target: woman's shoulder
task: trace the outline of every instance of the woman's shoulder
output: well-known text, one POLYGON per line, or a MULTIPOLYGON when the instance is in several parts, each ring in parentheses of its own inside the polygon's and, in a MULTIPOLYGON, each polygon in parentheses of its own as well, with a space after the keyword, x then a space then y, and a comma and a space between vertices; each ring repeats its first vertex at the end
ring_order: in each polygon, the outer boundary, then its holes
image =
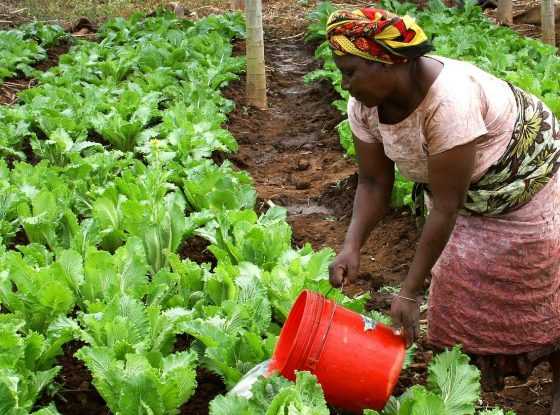
POLYGON ((443 63, 444 69, 442 72, 442 80, 456 88, 467 90, 472 87, 472 83, 483 87, 493 84, 507 85, 504 81, 480 68, 474 64, 470 62, 443 57, 435 55, 429 55, 430 58, 437 60, 443 63))
POLYGON ((436 60, 440 62, 444 65, 444 69, 448 70, 465 72, 469 72, 475 70, 481 71, 482 70, 471 62, 450 58, 437 55, 430 54, 425 56, 427 57, 436 60))
POLYGON ((369 143, 382 142, 382 139, 379 132, 379 123, 377 107, 369 108, 353 97, 350 97, 348 104, 348 119, 351 129, 355 136, 361 140, 369 143))
POLYGON ((504 81, 468 62, 436 56, 429 56, 440 61, 444 64, 444 68, 433 92, 433 104, 443 103, 452 104, 456 106, 464 105, 469 102, 480 102, 488 105, 495 101, 501 105, 504 96, 509 97, 510 93, 508 84, 504 81))
POLYGON ((378 121, 378 114, 377 107, 368 107, 355 98, 351 96, 348 102, 347 111, 349 115, 357 119, 374 121, 378 121))

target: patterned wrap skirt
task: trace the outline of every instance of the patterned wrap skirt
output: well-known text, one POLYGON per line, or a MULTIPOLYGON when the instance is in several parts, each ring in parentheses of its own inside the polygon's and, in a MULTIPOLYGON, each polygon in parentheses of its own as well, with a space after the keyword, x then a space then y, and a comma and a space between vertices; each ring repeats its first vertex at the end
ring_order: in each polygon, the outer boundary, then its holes
MULTIPOLYGON (((489 208, 493 206, 499 207, 503 213, 485 215, 468 212, 459 216, 449 241, 432 271, 428 313, 428 343, 440 348, 461 344, 466 352, 478 356, 504 356, 526 362, 524 370, 507 369, 513 374, 527 375, 533 364, 546 357, 560 345, 560 173, 557 173, 558 156, 550 152, 555 147, 560 147, 560 137, 557 120, 550 112, 541 114, 541 124, 536 123, 533 117, 525 117, 527 109, 520 105, 520 116, 515 130, 526 136, 513 136, 510 148, 516 150, 519 159, 521 147, 531 150, 531 139, 535 142, 534 150, 540 147, 548 158, 549 164, 544 168, 535 165, 535 160, 544 160, 543 155, 535 154, 532 162, 535 167, 548 174, 544 179, 531 172, 525 181, 526 191, 517 191, 517 206, 512 206, 513 199, 502 192, 494 199, 491 194, 482 192, 483 198, 470 197, 471 203, 480 202, 489 208)), ((500 172, 507 163, 517 170, 517 187, 524 165, 518 161, 504 163, 502 159, 501 168, 489 170, 500 172)), ((536 98, 528 96, 538 108, 533 108, 533 113, 548 110, 536 98)), ((490 177, 482 177, 484 183, 497 182, 490 177)), ((513 159, 507 152, 503 159, 513 159)))

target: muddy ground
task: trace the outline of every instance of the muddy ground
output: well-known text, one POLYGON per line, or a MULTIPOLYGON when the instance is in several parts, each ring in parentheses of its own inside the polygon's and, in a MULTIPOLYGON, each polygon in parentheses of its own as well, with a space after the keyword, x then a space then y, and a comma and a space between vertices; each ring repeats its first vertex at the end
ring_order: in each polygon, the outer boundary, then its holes
MULTIPOLYGON (((231 115, 227 126, 240 143, 239 153, 231 157, 235 165, 250 172, 255 182, 261 208, 270 201, 287 208, 294 235, 294 244, 300 246, 309 241, 316 249, 327 246, 336 250, 341 247, 350 218, 353 195, 356 184, 355 163, 344 157, 334 128, 342 117, 329 103, 337 97, 328 83, 305 85, 302 76, 320 66, 313 58, 314 46, 304 42, 305 21, 303 17, 309 7, 300 2, 265 1, 265 27, 269 109, 262 111, 247 106, 244 100, 244 79, 231 84, 223 93, 236 102, 236 109, 231 115)), ((376 293, 383 286, 397 286, 408 270, 419 234, 413 218, 405 211, 395 211, 374 231, 362 251, 360 279, 344 289, 350 296, 369 290, 374 294, 370 307, 387 312, 390 306, 391 294, 376 293)), ((80 345, 72 342, 58 362, 63 368, 56 381, 61 385, 53 399, 62 414, 69 415, 79 414, 106 415, 109 411, 92 384, 90 375, 81 362, 71 355, 80 345)), ((546 415, 550 409, 550 373, 546 365, 541 365, 525 385, 509 378, 504 392, 483 394, 482 407, 497 405, 515 410, 518 415, 546 415)), ((208 401, 226 389, 220 379, 201 369, 198 373, 199 386, 194 397, 181 408, 181 414, 203 415, 208 413, 208 401)), ((402 390, 425 379, 427 362, 431 359, 432 354, 421 337, 415 363, 402 375, 397 391, 402 390)), ((4 104, 14 103, 16 91, 33 85, 33 80, 19 77, 8 81, 8 86, 0 87, 0 102, 4 104)), ((181 250, 202 261, 212 260, 202 240, 192 239, 185 243, 181 250)), ((49 58, 40 69, 54 65, 65 48, 49 51, 49 58)), ((243 53, 243 44, 238 44, 237 53, 243 53)))

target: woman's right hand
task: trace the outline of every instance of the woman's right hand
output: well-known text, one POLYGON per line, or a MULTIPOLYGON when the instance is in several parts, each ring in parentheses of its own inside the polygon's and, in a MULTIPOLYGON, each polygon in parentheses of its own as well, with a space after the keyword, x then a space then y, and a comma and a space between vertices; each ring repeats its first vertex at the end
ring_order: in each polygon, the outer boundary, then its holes
POLYGON ((359 249, 344 248, 336 257, 329 267, 330 282, 333 287, 340 287, 344 282, 346 283, 355 279, 358 275, 360 263, 360 253, 359 249))

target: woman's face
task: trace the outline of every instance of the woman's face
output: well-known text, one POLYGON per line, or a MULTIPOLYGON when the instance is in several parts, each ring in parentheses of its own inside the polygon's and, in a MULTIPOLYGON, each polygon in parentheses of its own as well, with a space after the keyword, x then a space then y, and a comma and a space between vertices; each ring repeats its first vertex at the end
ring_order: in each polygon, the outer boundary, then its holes
POLYGON ((342 88, 346 90, 355 98, 363 104, 370 108, 381 105, 391 94, 395 87, 396 77, 395 71, 392 65, 388 65, 378 62, 368 61, 359 57, 351 55, 335 56, 334 61, 342 74, 342 88))

